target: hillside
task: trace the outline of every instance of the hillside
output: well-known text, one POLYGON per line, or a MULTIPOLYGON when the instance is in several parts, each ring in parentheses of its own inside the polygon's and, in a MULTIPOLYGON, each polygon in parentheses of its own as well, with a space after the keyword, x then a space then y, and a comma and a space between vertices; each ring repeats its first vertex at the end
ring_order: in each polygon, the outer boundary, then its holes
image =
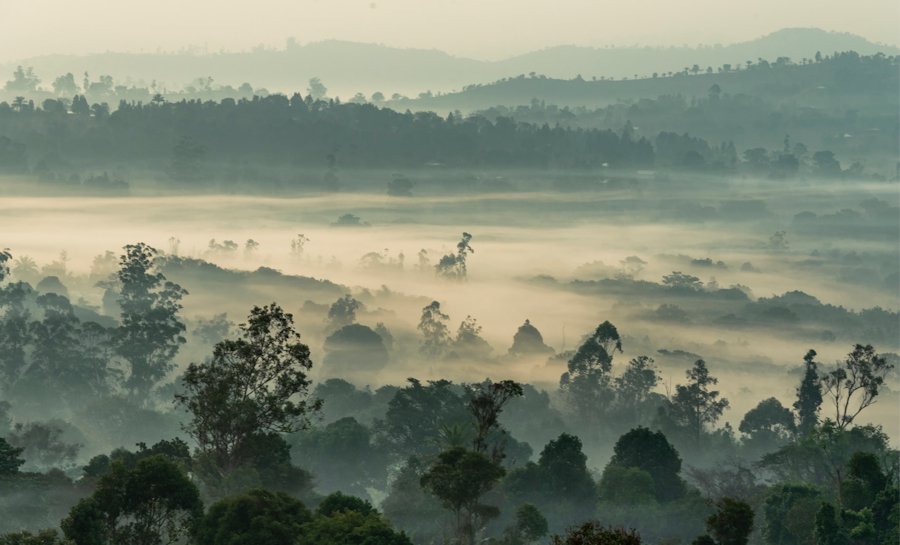
POLYGON ((748 42, 708 47, 627 47, 597 48, 566 46, 545 49, 498 61, 486 61, 456 57, 437 50, 404 49, 372 44, 330 41, 301 45, 291 40, 282 50, 257 49, 246 52, 117 53, 108 52, 85 56, 55 55, 30 58, 0 66, 0 74, 11 74, 17 65, 32 66, 46 89, 57 75, 72 72, 79 83, 85 71, 93 78, 108 74, 118 81, 142 82, 146 85, 156 82, 160 88, 179 89, 199 77, 211 77, 217 83, 237 86, 245 82, 274 91, 289 92, 306 89, 308 78, 320 77, 329 88, 332 96, 348 97, 360 91, 367 95, 380 90, 388 96, 397 93, 414 96, 426 90, 447 92, 471 84, 485 83, 532 72, 554 78, 593 77, 619 78, 677 71, 697 65, 701 68, 744 64, 748 59, 788 57, 796 61, 814 58, 817 52, 827 55, 837 51, 854 50, 863 55, 881 52, 890 55, 900 52, 896 47, 876 44, 858 36, 815 29, 784 29, 748 42))
POLYGON ((557 79, 540 76, 520 76, 502 80, 486 85, 470 85, 462 91, 440 95, 393 101, 391 107, 444 112, 457 110, 466 111, 479 110, 498 105, 526 105, 536 100, 560 106, 576 106, 597 107, 619 102, 670 95, 680 95, 687 98, 707 96, 711 87, 717 85, 729 94, 745 94, 795 106, 890 111, 896 111, 897 92, 900 80, 896 58, 880 56, 862 57, 855 53, 847 53, 799 64, 789 61, 756 61, 752 66, 736 65, 689 69, 674 73, 659 74, 633 79, 592 81, 581 78, 557 79))

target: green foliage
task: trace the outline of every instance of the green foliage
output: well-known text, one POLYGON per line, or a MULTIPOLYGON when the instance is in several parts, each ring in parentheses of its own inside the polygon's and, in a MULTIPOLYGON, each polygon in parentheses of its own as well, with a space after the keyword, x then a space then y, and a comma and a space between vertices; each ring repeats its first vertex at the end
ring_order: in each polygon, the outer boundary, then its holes
POLYGON ((408 385, 396 392, 390 401, 384 420, 378 423, 377 428, 389 451, 396 458, 404 459, 410 456, 425 457, 434 455, 442 449, 442 430, 455 425, 470 426, 472 418, 461 395, 460 389, 447 380, 429 381, 426 385, 415 379, 408 379, 408 385))
POLYGON ((457 447, 440 453, 435 462, 421 477, 421 486, 440 500, 446 508, 454 513, 457 519, 457 537, 464 543, 473 544, 476 529, 477 520, 493 514, 491 509, 487 508, 479 503, 482 496, 495 486, 505 472, 499 464, 480 453, 457 447))
POLYGON ((600 501, 613 503, 620 505, 638 505, 656 502, 656 487, 652 476, 646 471, 637 467, 623 467, 618 465, 608 464, 604 470, 598 485, 600 501))
POLYGON ((654 487, 654 495, 657 501, 666 502, 682 497, 685 492, 685 484, 679 475, 681 468, 681 459, 678 453, 661 432, 653 432, 643 427, 639 427, 630 431, 619 438, 614 447, 614 454, 607 467, 636 468, 645 471, 651 476, 654 487))
POLYGON ((366 514, 356 511, 340 511, 328 516, 319 516, 306 526, 303 543, 311 545, 412 545, 411 541, 405 534, 394 531, 391 526, 374 512, 366 514))
POLYGON ((77 545, 141 545, 157 543, 163 540, 170 542, 186 537, 202 514, 202 505, 197 488, 176 464, 159 455, 142 459, 130 470, 121 463, 114 463, 108 472, 99 479, 96 489, 92 496, 77 503, 61 525, 65 536, 77 545))
POLYGON ((557 535, 552 538, 552 545, 641 545, 641 539, 639 535, 632 530, 630 531, 620 528, 606 528, 594 522, 586 522, 572 529, 563 537, 557 535))
POLYGON ((717 510, 707 521, 707 529, 719 545, 747 545, 753 527, 754 513, 752 508, 747 503, 729 498, 723 498, 716 504, 717 510))
POLYGON ((240 326, 241 337, 235 340, 226 340, 217 344, 211 359, 203 364, 190 364, 183 377, 183 393, 176 395, 176 400, 190 412, 191 418, 184 428, 197 443, 210 471, 223 478, 251 460, 255 442, 267 434, 288 433, 307 427, 310 416, 320 409, 321 403, 308 397, 311 382, 307 374, 312 365, 308 347, 300 342, 300 337, 293 327, 292 316, 273 304, 265 307, 253 307, 247 323, 240 326))
POLYGON ((25 463, 24 459, 20 458, 25 448, 16 448, 9 444, 5 438, 0 437, 0 476, 5 476, 14 475, 18 472, 20 467, 25 463))
POLYGON ((124 384, 132 394, 145 402, 152 387, 163 378, 173 368, 172 360, 185 340, 183 334, 186 328, 177 315, 182 307, 180 301, 187 292, 178 285, 169 281, 159 270, 158 251, 143 243, 125 246, 117 276, 119 287, 119 305, 121 309, 121 323, 115 337, 117 351, 128 364, 129 374, 124 384))
POLYGON ((27 531, 13 533, 0 536, 0 545, 67 545, 59 536, 57 531, 53 529, 39 531, 36 535, 27 531))
POLYGON ((582 450, 582 443, 578 437, 562 433, 558 438, 549 442, 541 452, 537 463, 530 462, 523 467, 511 471, 504 483, 504 488, 508 496, 514 504, 531 503, 538 507, 547 517, 554 528, 580 522, 594 513, 597 499, 597 488, 587 466, 587 458, 582 450))
POLYGON ((709 388, 718 383, 718 379, 710 375, 705 361, 701 359, 696 361, 693 367, 685 373, 689 381, 687 385, 677 385, 675 394, 672 398, 669 408, 672 418, 690 432, 696 444, 699 445, 703 433, 707 425, 715 424, 729 405, 728 399, 719 399, 719 392, 709 388))
MULTIPOLYGON (((521 384, 511 380, 504 380, 496 383, 489 380, 485 382, 466 386, 465 388, 468 399, 468 407, 475 421, 475 427, 474 450, 485 455, 488 449, 488 438, 490 433, 500 428, 499 417, 505 405, 513 399, 524 394, 521 384)), ((502 445, 498 445, 490 454, 492 458, 497 461, 503 458, 502 445)))
POLYGON ((568 371, 560 377, 560 388, 565 391, 576 415, 584 422, 595 422, 601 416, 603 409, 611 403, 614 393, 611 386, 612 382, 611 370, 615 351, 622 352, 622 343, 617 329, 609 321, 603 321, 581 345, 568 362, 568 371))
POLYGON ((813 529, 812 521, 821 503, 821 493, 811 486, 803 485, 783 485, 774 489, 766 500, 764 508, 765 522, 764 536, 767 544, 776 545, 807 545, 812 543, 813 529))
MULTIPOLYGON (((383 447, 375 442, 371 431, 352 417, 344 417, 325 426, 300 432, 292 436, 292 458, 310 471, 315 475, 317 488, 322 491, 342 490, 363 497, 367 496, 367 487, 383 488, 387 479, 387 469, 389 459, 383 447)), ((325 406, 330 408, 326 399, 325 406)), ((320 389, 315 391, 320 396, 320 389)))
POLYGON ((281 492, 255 489, 239 495, 223 499, 212 505, 197 526, 194 539, 198 545, 224 545, 291 544, 296 543, 304 534, 304 525, 312 520, 312 516, 303 503, 281 492))
POLYGON ((797 390, 797 398, 793 406, 797 414, 798 422, 798 431, 801 436, 805 436, 812 432, 818 423, 818 414, 823 400, 822 393, 822 388, 815 359, 816 354, 815 350, 809 350, 804 357, 804 376, 797 390))
POLYGON ((366 515, 377 512, 373 506, 367 501, 357 497, 345 495, 339 492, 335 492, 325 497, 316 509, 316 515, 328 517, 341 512, 351 511, 366 515))

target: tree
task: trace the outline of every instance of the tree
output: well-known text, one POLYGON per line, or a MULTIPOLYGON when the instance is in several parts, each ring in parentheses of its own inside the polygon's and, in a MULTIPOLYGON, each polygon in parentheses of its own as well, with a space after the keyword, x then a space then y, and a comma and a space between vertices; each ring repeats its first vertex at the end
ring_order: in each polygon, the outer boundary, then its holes
POLYGON ((356 313, 361 307, 361 303, 350 295, 346 294, 334 302, 328 310, 328 325, 330 330, 336 330, 348 325, 353 324, 356 320, 356 313))
POLYGON ((525 356, 532 355, 549 355, 554 352, 553 348, 546 345, 540 332, 535 326, 531 324, 530 320, 526 319, 523 325, 519 327, 513 338, 513 343, 508 351, 510 355, 521 355, 525 356))
POLYGON ((729 405, 728 399, 718 399, 720 393, 715 390, 710 390, 710 386, 717 384, 718 379, 710 375, 704 360, 700 359, 685 373, 689 381, 687 385, 677 385, 675 395, 671 398, 670 409, 673 417, 690 431, 698 445, 706 425, 715 423, 729 405))
POLYGON ((342 327, 327 337, 324 344, 323 368, 331 375, 351 376, 355 372, 370 374, 386 367, 389 361, 389 355, 382 336, 367 326, 359 324, 351 324, 342 327))
POLYGON ((465 320, 460 323, 455 341, 453 343, 453 351, 450 357, 478 359, 485 359, 489 357, 493 349, 487 341, 480 335, 482 328, 478 323, 476 319, 471 316, 467 316, 465 320))
POLYGON ((552 545, 641 545, 641 537, 633 530, 627 530, 620 528, 606 528, 595 522, 585 522, 569 531, 565 537, 558 536, 554 536, 552 540, 552 545))
POLYGON ((437 460, 421 478, 421 486, 439 499, 455 516, 457 537, 463 545, 474 545, 480 519, 497 514, 496 508, 479 504, 480 498, 496 484, 505 472, 499 464, 480 453, 458 447, 439 453, 437 460))
POLYGON ((683 273, 679 271, 673 271, 672 273, 663 277, 662 282, 665 285, 674 289, 696 291, 700 291, 703 287, 702 283, 698 277, 683 273))
POLYGON ((201 516, 203 511, 198 490, 177 465, 162 456, 152 456, 142 460, 132 469, 128 469, 121 463, 114 464, 110 471, 101 478, 92 496, 82 500, 73 507, 69 515, 61 524, 65 536, 77 545, 155 545, 163 543, 177 543, 186 538, 201 516))
POLYGON ((620 376, 613 379, 615 390, 616 402, 624 415, 640 416, 640 408, 651 396, 652 391, 658 384, 660 380, 660 372, 653 359, 646 356, 639 356, 630 360, 625 370, 620 376))
POLYGON ((13 533, 0 536, 0 545, 67 545, 67 543, 60 539, 57 531, 53 529, 40 530, 36 535, 26 531, 13 533))
POLYGON ((311 96, 313 100, 319 100, 324 99, 327 95, 327 88, 318 77, 314 77, 309 80, 307 89, 309 96, 311 96))
POLYGON ((410 378, 406 387, 396 392, 389 402, 384 419, 376 424, 377 430, 390 453, 396 458, 403 460, 410 456, 431 457, 442 449, 442 436, 446 430, 456 427, 466 428, 472 424, 472 417, 458 387, 446 380, 429 381, 426 385, 416 379, 410 378))
POLYGON ((707 530, 715 539, 718 545, 746 545, 753 528, 754 511, 747 503, 729 498, 724 498, 717 502, 716 512, 707 519, 707 530))
MULTIPOLYGON (((511 380, 505 380, 495 383, 487 379, 484 383, 469 385, 465 387, 468 398, 468 407, 475 420, 475 429, 474 450, 481 454, 488 454, 488 437, 491 432, 500 427, 498 419, 505 405, 514 398, 523 396, 523 390, 521 384, 511 380)), ((493 461, 498 462, 503 458, 502 447, 495 446, 490 455, 493 461)))
POLYGON ((614 454, 607 467, 637 468, 647 472, 653 480, 654 486, 654 494, 657 501, 665 502, 680 498, 685 494, 686 489, 685 484, 679 475, 681 468, 682 461, 677 451, 668 441, 661 431, 654 432, 644 427, 638 427, 621 436, 617 441, 614 447, 614 454))
POLYGON ((826 395, 831 398, 834 408, 835 422, 841 430, 846 429, 863 410, 875 403, 881 387, 888 372, 895 366, 877 353, 871 345, 864 346, 857 344, 844 361, 843 365, 824 375, 822 381, 826 395))
POLYGON ((448 315, 441 312, 441 304, 437 301, 433 301, 423 308, 421 318, 417 328, 421 332, 423 339, 420 349, 426 356, 435 357, 442 355, 450 344, 451 340, 449 329, 446 324, 449 319, 448 315))
POLYGON ((745 435, 745 440, 758 446, 763 449, 769 449, 776 448, 787 442, 795 432, 794 415, 774 397, 759 402, 756 406, 745 414, 739 425, 739 431, 745 435))
POLYGON ((72 73, 68 73, 55 78, 52 84, 53 90, 56 95, 62 97, 71 97, 77 94, 79 90, 72 73))
POLYGON ((457 244, 457 249, 456 253, 447 254, 443 256, 435 267, 438 275, 444 278, 459 280, 465 280, 467 276, 467 258, 469 254, 474 253, 474 249, 471 247, 470 242, 472 238, 471 234, 463 232, 461 240, 457 244))
POLYGON ((567 394, 576 414, 586 421, 592 421, 601 415, 613 398, 614 393, 611 387, 611 373, 614 351, 622 351, 621 339, 615 326, 608 321, 603 321, 582 344, 568 362, 568 371, 561 376, 560 386, 567 394))
POLYGON ((845 545, 849 543, 848 537, 841 527, 836 510, 830 503, 823 502, 815 517, 815 521, 814 536, 816 545, 845 545))
POLYGON ((115 335, 116 350, 127 363, 130 371, 124 385, 134 397, 139 397, 146 404, 151 388, 173 368, 172 360, 185 340, 182 335, 186 328, 177 315, 182 307, 180 301, 187 292, 177 284, 168 281, 159 270, 158 251, 143 243, 124 246, 125 253, 120 257, 120 267, 117 273, 120 292, 118 302, 121 308, 120 325, 115 335))
POLYGON ((316 514, 320 516, 332 516, 338 513, 343 512, 351 511, 366 515, 377 512, 373 506, 367 501, 357 497, 345 495, 340 492, 335 492, 323 499, 316 510, 316 514))
POLYGON ((765 526, 763 534, 767 544, 800 545, 812 543, 813 519, 822 502, 820 492, 812 486, 802 485, 784 484, 773 489, 765 501, 764 508, 765 526))
POLYGON ((804 357, 804 376, 796 391, 797 398, 793 405, 798 421, 797 430, 800 436, 804 437, 810 434, 818 423, 818 414, 823 400, 822 393, 822 387, 815 359, 817 353, 813 350, 809 350, 804 357))
POLYGON ((532 503, 557 524, 573 524, 586 519, 596 512, 597 486, 587 466, 587 458, 582 449, 582 442, 577 436, 562 433, 559 437, 547 443, 540 454, 537 463, 529 462, 523 467, 512 470, 505 480, 504 487, 508 497, 515 503, 532 503))
POLYGON ((17 448, 13 446, 4 438, 0 437, 0 477, 14 475, 18 472, 20 467, 25 463, 24 459, 20 458, 25 448, 17 448))
POLYGON ((318 516, 305 527, 305 533, 302 543, 312 545, 412 545, 411 541, 405 534, 396 532, 388 523, 375 512, 366 513, 350 510, 344 510, 328 516, 318 516))
POLYGON ((31 94, 37 91, 37 86, 40 84, 40 80, 34 72, 33 67, 23 68, 20 64, 13 73, 13 79, 6 82, 5 86, 5 90, 11 93, 31 94))
POLYGON ((312 520, 309 510, 298 500, 284 493, 259 489, 255 489, 216 502, 198 524, 194 539, 197 545, 255 545, 264 543, 281 544, 296 543, 304 534, 304 525, 312 520))
POLYGON ((515 531, 520 539, 526 543, 535 541, 547 535, 549 529, 547 520, 538 509, 534 505, 525 503, 516 510, 516 516, 515 531))
POLYGON ((183 377, 183 393, 176 394, 176 401, 190 412, 191 419, 183 428, 197 442, 200 452, 207 457, 218 477, 225 477, 247 461, 246 456, 253 442, 263 434, 290 433, 307 427, 310 416, 321 409, 321 401, 310 399, 309 392, 311 382, 307 375, 312 366, 308 347, 300 341, 300 336, 294 329, 292 316, 274 304, 253 308, 246 323, 239 326, 240 338, 222 341, 215 346, 212 358, 203 364, 191 363, 183 377))

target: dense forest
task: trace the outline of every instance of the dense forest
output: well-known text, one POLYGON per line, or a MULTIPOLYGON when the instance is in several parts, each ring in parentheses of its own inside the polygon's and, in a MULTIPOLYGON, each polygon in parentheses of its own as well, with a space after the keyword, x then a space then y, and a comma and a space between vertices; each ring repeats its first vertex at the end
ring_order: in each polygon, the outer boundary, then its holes
POLYGON ((117 53, 21 58, 0 89, 0 545, 897 545, 900 541, 900 59, 896 49, 847 34, 789 28, 750 42, 718 47, 552 47, 501 60, 475 61, 431 50, 332 42, 217 54, 117 53), (191 82, 174 88, 156 72, 191 82))
MULTIPOLYGON (((393 544, 445 542, 515 544, 541 542, 550 534, 556 543, 833 543, 896 543, 900 510, 897 453, 882 428, 865 423, 865 409, 877 402, 898 358, 868 345, 851 345, 845 359, 833 366, 818 361, 815 349, 798 351, 796 399, 787 407, 775 398, 762 399, 742 417, 738 428, 716 426, 730 402, 718 392, 714 364, 698 359, 685 367, 683 380, 662 396, 660 370, 648 354, 620 361, 624 338, 610 321, 601 322, 573 351, 555 354, 528 320, 515 332, 509 357, 562 359, 567 367, 554 392, 510 380, 489 379, 468 383, 410 378, 406 383, 362 389, 338 376, 315 382, 309 377, 314 364, 290 314, 275 303, 253 308, 238 327, 222 317, 194 324, 190 335, 180 309, 189 292, 162 273, 180 259, 136 243, 117 257, 106 255, 104 311, 71 302, 59 281, 30 286, 13 275, 23 265, 8 252, 0 254, 4 284, 0 291, 4 434, 0 444, 4 517, 2 544, 92 543, 302 543, 393 544), (174 359, 188 338, 209 347, 208 355, 174 374, 174 359), (612 443, 612 456, 601 472, 588 467, 584 444, 612 443), (117 446, 79 466, 75 463, 84 444, 117 446), (42 414, 39 420, 19 421, 17 414, 42 414)), ((347 365, 384 366, 393 337, 383 326, 374 330, 356 323, 360 302, 345 294, 328 308, 325 366, 337 373, 347 365)), ((473 358, 486 349, 476 321, 467 318, 454 338, 438 301, 423 307, 418 326, 421 360, 473 358)), ((465 276, 470 237, 464 236, 457 249, 435 266, 447 278, 465 276)))

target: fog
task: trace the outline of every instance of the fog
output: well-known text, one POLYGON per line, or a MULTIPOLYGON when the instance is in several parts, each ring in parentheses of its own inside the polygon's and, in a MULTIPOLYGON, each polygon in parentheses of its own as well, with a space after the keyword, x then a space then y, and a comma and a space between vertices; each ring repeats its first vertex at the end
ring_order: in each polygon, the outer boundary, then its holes
MULTIPOLYGON (((633 278, 657 283, 675 269, 723 287, 741 285, 752 301, 797 290, 854 313, 875 307, 897 313, 898 250, 895 243, 897 208, 885 218, 886 237, 831 237, 797 229, 793 215, 814 209, 821 215, 855 207, 869 199, 898 203, 896 185, 834 183, 814 179, 798 190, 767 181, 710 180, 703 191, 692 181, 660 183, 649 178, 639 190, 560 193, 530 191, 464 196, 437 194, 401 198, 362 193, 274 198, 236 195, 152 196, 116 198, 6 197, 0 227, 7 246, 45 266, 66 252, 71 297, 100 308, 102 291, 86 280, 94 256, 139 240, 176 255, 201 259, 230 269, 252 271, 265 266, 286 274, 328 280, 348 290, 366 306, 357 319, 370 327, 384 321, 396 339, 390 365, 374 372, 356 371, 349 378, 361 385, 399 384, 409 375, 422 379, 448 378, 461 383, 505 376, 555 389, 566 363, 505 357, 517 327, 528 318, 559 353, 577 347, 582 337, 604 320, 613 321, 624 335, 623 362, 642 353, 657 358, 664 373, 660 391, 680 381, 690 360, 661 354, 658 350, 681 350, 704 357, 721 382, 721 392, 733 403, 724 418, 735 426, 761 396, 774 395, 788 404, 795 388, 792 371, 807 349, 815 347, 824 363, 838 360, 856 340, 827 324, 812 321, 739 327, 717 325, 709 319, 742 309, 745 304, 645 293, 637 286, 616 291, 574 288, 569 282, 621 277, 623 260, 635 255, 647 263, 633 278), (416 353, 416 329, 422 307, 432 300, 440 301, 452 331, 468 314, 476 318, 494 351, 486 360, 423 363, 416 353), (432 268, 438 257, 452 252, 460 232, 474 234, 466 282, 440 280, 432 268), (698 224, 677 208, 754 201, 764 203, 762 217, 719 218, 698 224), (653 317, 658 306, 669 301, 684 309, 690 319, 672 321, 653 317), (210 250, 210 241, 235 240, 241 247, 232 252, 210 250), (309 238, 301 256, 291 252, 291 241, 300 233, 309 238), (345 214, 357 215, 362 225, 336 226, 336 219, 345 214), (773 247, 770 237, 782 229, 788 233, 786 247, 773 247), (420 271, 416 253, 427 249, 429 264, 420 271), (248 238, 260 244, 250 255, 242 247, 248 238), (372 251, 382 257, 362 261, 372 251)), ((205 283, 203 274, 182 277, 174 270, 167 275, 190 291, 183 304, 189 320, 226 313, 232 322, 239 322, 249 306, 274 300, 295 314, 302 335, 320 363, 325 332, 324 315, 303 307, 306 301, 328 306, 337 298, 333 289, 275 288, 264 277, 250 277, 237 284, 205 283)), ((872 420, 896 429, 896 393, 885 392, 885 400, 870 413, 872 420)), ((882 352, 898 352, 898 337, 889 335, 876 343, 882 352)), ((379 174, 358 172, 344 175, 347 186, 379 174)), ((179 358, 181 366, 202 353, 189 350, 179 358)), ((313 370, 319 379, 333 376, 325 366, 313 370)))

